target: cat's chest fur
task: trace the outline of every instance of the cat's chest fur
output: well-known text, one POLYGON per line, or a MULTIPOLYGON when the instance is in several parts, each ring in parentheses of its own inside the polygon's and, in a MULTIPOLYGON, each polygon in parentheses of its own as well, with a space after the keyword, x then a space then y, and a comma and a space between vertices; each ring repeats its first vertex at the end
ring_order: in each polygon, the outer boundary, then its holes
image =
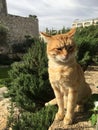
POLYGON ((74 85, 77 79, 76 75, 75 74, 76 72, 74 71, 76 71, 74 66, 69 67, 67 66, 62 65, 64 66, 57 65, 59 66, 53 66, 55 67, 51 66, 48 68, 49 74, 49 78, 50 82, 54 85, 63 86, 67 87, 66 86, 68 87, 69 85, 70 87, 73 86, 73 83, 74 85))

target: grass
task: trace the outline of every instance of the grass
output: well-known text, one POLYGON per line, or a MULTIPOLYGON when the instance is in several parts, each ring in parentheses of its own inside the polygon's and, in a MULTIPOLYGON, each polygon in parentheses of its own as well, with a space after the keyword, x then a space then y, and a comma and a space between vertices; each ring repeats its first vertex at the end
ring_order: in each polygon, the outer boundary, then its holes
POLYGON ((4 85, 5 80, 8 78, 8 71, 10 70, 10 66, 6 67, 7 66, 1 66, 0 69, 0 87, 3 87, 4 85))
POLYGON ((0 79, 8 78, 8 72, 10 69, 9 65, 8 67, 3 66, 5 67, 0 67, 0 79))
POLYGON ((4 87, 4 80, 2 79, 0 79, 0 88, 3 87, 4 87))

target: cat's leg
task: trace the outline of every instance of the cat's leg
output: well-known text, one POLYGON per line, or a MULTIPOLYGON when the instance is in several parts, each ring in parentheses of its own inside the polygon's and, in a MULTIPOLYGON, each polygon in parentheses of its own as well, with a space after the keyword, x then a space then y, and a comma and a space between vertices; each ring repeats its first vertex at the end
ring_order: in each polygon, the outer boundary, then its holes
POLYGON ((60 120, 58 121, 63 120, 65 114, 64 111, 64 106, 63 95, 60 90, 59 87, 55 86, 57 87, 53 87, 54 92, 56 99, 58 107, 58 111, 55 116, 55 120, 60 120))
POLYGON ((65 93, 63 97, 64 101, 64 109, 68 110, 67 109, 67 104, 68 96, 66 96, 65 93))
POLYGON ((65 87, 62 87, 63 98, 64 104, 64 109, 67 109, 67 105, 68 95, 68 89, 65 89, 65 87))
POLYGON ((56 105, 57 103, 56 98, 55 98, 51 100, 50 101, 45 103, 45 106, 52 105, 56 105))
POLYGON ((66 114, 64 119, 64 123, 65 125, 72 124, 74 114, 74 110, 76 106, 77 98, 77 90, 73 89, 69 89, 68 95, 67 108, 66 114))
POLYGON ((81 104, 77 104, 75 110, 75 112, 83 112, 84 110, 84 105, 83 104, 79 105, 81 104))

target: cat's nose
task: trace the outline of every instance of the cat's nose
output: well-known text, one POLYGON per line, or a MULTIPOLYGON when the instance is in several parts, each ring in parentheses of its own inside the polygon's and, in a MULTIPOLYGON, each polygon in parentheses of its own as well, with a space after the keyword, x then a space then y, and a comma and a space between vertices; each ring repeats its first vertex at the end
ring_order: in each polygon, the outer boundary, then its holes
POLYGON ((68 57, 68 53, 66 56, 65 54, 65 59, 69 58, 68 57))
POLYGON ((68 56, 68 52, 64 49, 63 50, 63 54, 66 58, 68 56))
POLYGON ((66 59, 68 58, 68 53, 67 55, 63 55, 63 57, 61 58, 66 59))

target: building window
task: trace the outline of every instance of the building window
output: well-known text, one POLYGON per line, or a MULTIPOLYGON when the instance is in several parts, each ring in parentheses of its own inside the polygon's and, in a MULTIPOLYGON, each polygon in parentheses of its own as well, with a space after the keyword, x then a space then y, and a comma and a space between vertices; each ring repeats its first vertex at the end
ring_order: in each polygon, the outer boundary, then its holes
POLYGON ((94 21, 96 22, 94 23, 98 25, 98 21, 94 21))
POLYGON ((91 22, 87 22, 85 23, 83 24, 85 25, 91 25, 91 22))
POLYGON ((77 23, 77 27, 82 27, 84 25, 81 23, 77 23))
POLYGON ((72 24, 72 27, 76 27, 76 24, 72 24))

